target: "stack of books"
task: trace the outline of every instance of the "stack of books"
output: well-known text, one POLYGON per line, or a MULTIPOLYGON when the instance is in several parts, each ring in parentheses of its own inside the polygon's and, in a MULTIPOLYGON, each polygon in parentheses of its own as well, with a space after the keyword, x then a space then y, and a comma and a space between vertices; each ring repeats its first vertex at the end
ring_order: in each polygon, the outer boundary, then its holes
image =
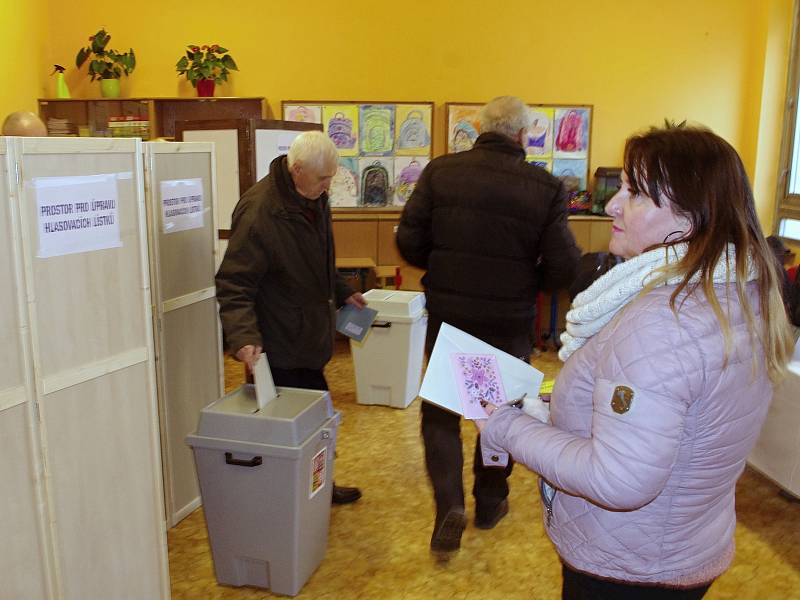
POLYGON ((126 116, 115 116, 109 117, 108 124, 108 129, 110 137, 137 137, 147 140, 150 136, 149 120, 145 117, 131 115, 126 116))
POLYGON ((47 121, 48 136, 66 137, 64 136, 78 136, 78 131, 77 126, 66 119, 50 117, 47 121))

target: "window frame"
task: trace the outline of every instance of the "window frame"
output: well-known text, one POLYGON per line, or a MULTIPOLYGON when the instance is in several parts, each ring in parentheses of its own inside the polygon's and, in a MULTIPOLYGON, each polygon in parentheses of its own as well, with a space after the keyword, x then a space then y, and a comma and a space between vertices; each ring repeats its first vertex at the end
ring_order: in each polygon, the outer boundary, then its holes
MULTIPOLYGON (((776 191, 775 213, 772 230, 775 235, 779 234, 782 219, 795 219, 800 221, 800 192, 792 194, 789 189, 791 171, 793 158, 799 164, 795 175, 800 182, 800 131, 797 130, 800 118, 799 110, 800 88, 800 41, 798 37, 800 33, 800 2, 795 2, 793 9, 793 21, 791 37, 791 44, 786 97, 783 118, 783 130, 780 154, 779 170, 776 191)), ((785 238, 797 242, 794 238, 785 238)))

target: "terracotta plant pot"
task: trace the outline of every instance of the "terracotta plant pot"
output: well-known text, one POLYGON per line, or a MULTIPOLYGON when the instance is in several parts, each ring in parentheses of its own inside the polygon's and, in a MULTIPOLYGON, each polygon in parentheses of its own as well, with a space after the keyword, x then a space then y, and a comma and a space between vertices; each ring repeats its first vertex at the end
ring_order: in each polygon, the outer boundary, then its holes
POLYGON ((116 78, 110 79, 101 79, 101 93, 102 97, 107 98, 118 98, 120 95, 120 80, 116 78))
POLYGON ((200 97, 213 97, 215 88, 215 81, 212 79, 201 79, 197 81, 197 95, 200 97))

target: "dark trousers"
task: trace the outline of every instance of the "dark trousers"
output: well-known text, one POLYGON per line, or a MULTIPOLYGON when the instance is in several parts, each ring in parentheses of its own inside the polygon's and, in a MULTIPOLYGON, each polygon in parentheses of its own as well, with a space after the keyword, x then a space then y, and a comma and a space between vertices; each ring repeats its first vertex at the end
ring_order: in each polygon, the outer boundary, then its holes
MULTIPOLYGON (((461 417, 428 402, 421 402, 421 429, 425 450, 426 469, 433 487, 437 513, 437 524, 442 521, 452 507, 464 507, 463 468, 463 454, 460 430, 461 417)), ((507 479, 514 467, 510 456, 507 468, 484 467, 480 447, 480 436, 477 437, 473 465, 474 483, 472 492, 476 502, 476 511, 478 515, 490 517, 499 504, 508 496, 509 490, 507 479)), ((527 361, 532 348, 532 333, 524 331, 515 335, 497 335, 491 327, 476 323, 459 322, 451 319, 450 324, 502 350, 527 361)), ((436 315, 430 315, 426 334, 426 353, 430 356, 442 322, 436 315)))
POLYGON ((322 370, 297 368, 299 369, 281 369, 270 367, 274 384, 283 387, 291 387, 320 390, 330 390, 322 370))
MULTIPOLYGON (((462 476, 463 460, 460 426, 461 417, 428 402, 423 402, 421 406, 421 427, 425 450, 425 459, 427 471, 433 486, 437 512, 437 522, 442 521, 451 507, 465 507, 462 476)), ((472 492, 476 502, 476 513, 489 516, 509 493, 507 478, 513 469, 513 462, 510 458, 507 468, 488 467, 484 466, 480 449, 480 436, 478 436, 475 447, 473 467, 474 483, 472 492)))
POLYGON ((686 589, 676 589, 614 582, 602 580, 576 571, 565 565, 562 565, 563 580, 562 595, 562 600, 699 600, 705 595, 711 584, 696 588, 686 589))

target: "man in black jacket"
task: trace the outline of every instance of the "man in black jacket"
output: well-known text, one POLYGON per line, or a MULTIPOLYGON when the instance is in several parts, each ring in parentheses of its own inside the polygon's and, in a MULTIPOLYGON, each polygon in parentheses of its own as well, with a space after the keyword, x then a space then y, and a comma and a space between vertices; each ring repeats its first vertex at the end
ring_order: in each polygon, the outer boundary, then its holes
MULTIPOLYGON (((397 234, 397 246, 408 263, 428 270, 423 279, 429 316, 425 350, 430 354, 442 322, 446 322, 528 362, 532 348, 537 291, 559 289, 572 283, 580 254, 567 224, 565 191, 560 181, 544 170, 525 162, 524 142, 530 122, 530 109, 516 97, 499 97, 483 107, 480 117, 482 133, 471 150, 434 159, 424 170, 402 214, 397 234)), ((434 491, 437 512, 430 548, 438 552, 457 551, 465 524, 460 417, 425 401, 421 409, 426 466, 434 491)), ((491 529, 508 512, 508 478, 511 462, 506 470, 484 467, 478 439, 473 463, 476 528, 491 529)))
MULTIPOLYGON (((278 386, 328 390, 323 369, 332 356, 336 308, 347 302, 361 308, 366 304, 361 294, 353 291, 336 271, 331 219, 327 191, 338 164, 337 149, 323 132, 311 131, 299 135, 290 146, 288 156, 280 156, 271 162, 269 174, 244 194, 234 209, 229 244, 216 278, 217 297, 226 346, 233 356, 252 368, 262 351, 267 354, 274 382, 278 386)), ((340 504, 356 501, 361 495, 359 489, 333 486, 332 501, 340 504)))

